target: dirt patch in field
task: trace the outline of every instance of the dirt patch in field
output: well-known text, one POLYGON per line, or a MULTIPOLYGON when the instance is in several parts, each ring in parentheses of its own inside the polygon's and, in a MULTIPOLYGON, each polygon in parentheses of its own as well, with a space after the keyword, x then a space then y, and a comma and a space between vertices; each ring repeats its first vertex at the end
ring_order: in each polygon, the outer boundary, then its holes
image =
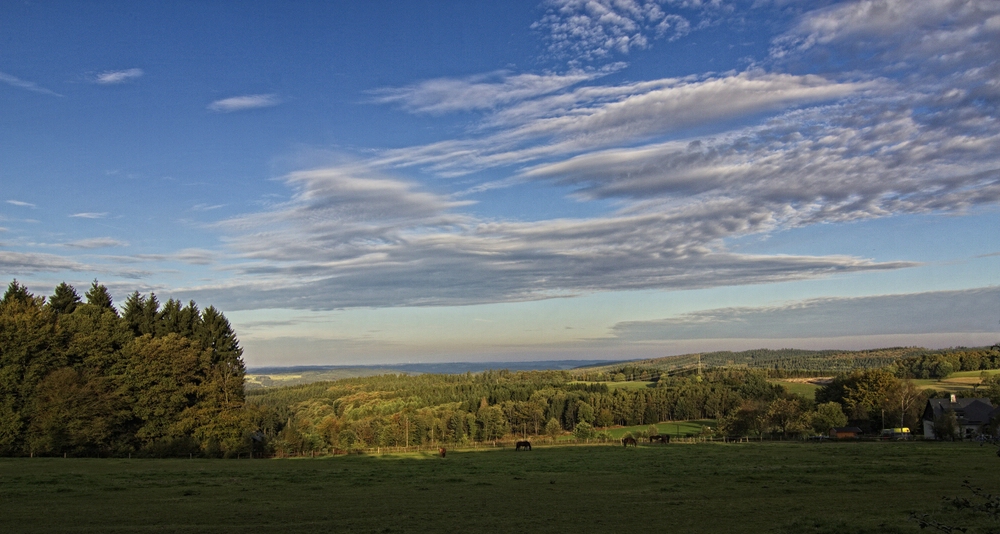
POLYGON ((783 382, 800 383, 805 383, 823 386, 831 383, 834 377, 817 377, 795 378, 785 378, 779 380, 783 382))

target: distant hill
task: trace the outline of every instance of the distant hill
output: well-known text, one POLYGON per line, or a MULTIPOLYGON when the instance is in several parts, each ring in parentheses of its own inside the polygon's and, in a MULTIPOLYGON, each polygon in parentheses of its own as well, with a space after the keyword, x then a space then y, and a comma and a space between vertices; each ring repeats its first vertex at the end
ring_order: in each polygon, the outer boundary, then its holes
MULTIPOLYGON (((567 370, 580 380, 593 381, 613 380, 620 373, 628 380, 649 380, 665 374, 681 374, 701 369, 722 368, 767 369, 771 376, 829 376, 859 368, 877 368, 895 364, 912 368, 916 362, 947 356, 953 358, 970 351, 987 352, 996 349, 986 348, 971 349, 963 348, 933 350, 920 347, 892 347, 886 348, 852 351, 842 350, 758 349, 737 352, 725 351, 698 353, 639 360, 610 361, 574 360, 507 362, 462 362, 357 366, 311 366, 250 368, 246 375, 246 388, 250 389, 307 384, 315 382, 390 374, 462 374, 504 369, 515 371, 567 370)), ((961 370, 959 363, 953 361, 952 370, 961 370)), ((908 369, 915 377, 921 378, 917 370, 908 369)), ((978 362, 970 368, 980 368, 978 362)), ((937 376, 932 369, 930 377, 937 376)), ((950 370, 940 375, 945 377, 950 370)))
POLYGON ((246 375, 246 389, 253 389, 306 384, 315 382, 390 374, 452 374, 477 373, 489 370, 507 369, 511 371, 554 370, 569 370, 587 366, 611 364, 608 360, 554 360, 548 361, 494 362, 459 362, 402 364, 359 366, 320 366, 258 367, 248 369, 246 375))
POLYGON ((702 368, 735 367, 765 369, 792 374, 834 374, 858 368, 884 367, 904 358, 910 358, 938 352, 918 347, 894 347, 888 348, 856 351, 826 350, 817 351, 794 349, 757 349, 738 352, 725 351, 689 354, 584 367, 574 370, 575 374, 586 380, 612 379, 615 374, 622 373, 630 380, 645 378, 664 373, 669 374, 698 369, 699 364, 702 368))

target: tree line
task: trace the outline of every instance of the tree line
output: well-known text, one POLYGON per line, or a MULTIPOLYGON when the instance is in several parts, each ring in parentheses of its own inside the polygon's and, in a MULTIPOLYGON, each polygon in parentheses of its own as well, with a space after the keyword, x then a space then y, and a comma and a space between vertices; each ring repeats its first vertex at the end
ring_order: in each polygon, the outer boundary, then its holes
MULTIPOLYGON (((347 379, 281 388, 251 390, 246 400, 271 418, 262 428, 273 452, 286 455, 360 448, 430 446, 436 444, 466 444, 521 436, 554 437, 571 431, 577 438, 593 438, 612 426, 649 425, 665 421, 715 419, 718 423, 713 433, 726 436, 789 437, 827 433, 832 427, 851 425, 873 433, 884 427, 907 426, 917 428, 926 399, 936 393, 918 388, 909 380, 898 376, 900 367, 890 367, 859 369, 837 375, 830 383, 818 389, 813 400, 794 394, 772 380, 766 369, 714 368, 661 376, 643 388, 608 388, 609 382, 583 382, 576 371, 496 371, 459 375, 388 375, 347 379)), ((980 395, 993 397, 1000 404, 1000 376, 984 376, 980 395)))
POLYGON ((919 347, 894 347, 880 349, 855 351, 780 349, 756 349, 738 352, 725 351, 677 356, 612 364, 576 370, 573 375, 582 380, 601 381, 640 381, 655 380, 664 375, 689 372, 698 368, 730 368, 739 367, 763 370, 772 378, 829 376, 848 373, 857 369, 889 368, 898 378, 945 378, 953 372, 995 369, 1000 368, 1000 352, 989 348, 959 348, 932 350, 919 347))
POLYGON ((172 299, 161 305, 155 295, 130 294, 119 312, 106 288, 95 280, 82 299, 72 286, 62 282, 49 297, 35 296, 14 279, 0 300, 0 455, 206 455, 215 457, 250 452, 259 414, 245 408, 243 352, 226 316, 212 306, 202 310, 192 301, 184 305, 172 299))
POLYGON ((789 409, 806 422, 811 432, 825 432, 833 425, 847 423, 839 405, 818 407, 812 401, 789 393, 783 386, 769 382, 765 372, 746 369, 718 369, 699 375, 665 377, 652 388, 608 388, 607 384, 578 382, 568 371, 489 371, 477 374, 453 375, 389 375, 348 379, 283 388, 251 390, 247 401, 274 415, 273 424, 264 430, 275 453, 288 455, 357 448, 430 446, 436 444, 467 444, 519 436, 557 436, 571 431, 579 438, 590 438, 612 426, 648 425, 664 421, 710 418, 719 420, 722 432, 750 433, 754 431, 791 433, 799 428, 790 423, 789 409), (743 427, 738 415, 749 406, 762 407, 767 420, 760 425, 743 427), (787 406, 779 413, 770 407, 783 403, 787 406))

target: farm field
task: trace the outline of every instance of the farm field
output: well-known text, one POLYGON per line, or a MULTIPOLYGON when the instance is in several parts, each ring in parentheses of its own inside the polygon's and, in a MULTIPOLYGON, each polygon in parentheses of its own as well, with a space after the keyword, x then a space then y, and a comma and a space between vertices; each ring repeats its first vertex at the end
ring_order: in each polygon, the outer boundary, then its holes
POLYGON ((811 400, 815 399, 816 390, 819 389, 820 385, 799 380, 798 381, 790 380, 771 380, 772 383, 779 384, 784 387, 791 393, 800 395, 811 400))
MULTIPOLYGON (((672 422, 662 422, 655 425, 660 435, 683 436, 690 434, 696 435, 700 433, 704 425, 713 428, 717 426, 717 420, 713 419, 706 419, 704 420, 695 420, 672 422)), ((614 427, 607 429, 614 439, 620 439, 630 432, 634 434, 638 432, 643 432, 647 431, 650 425, 638 425, 627 427, 614 427)))
POLYGON ((993 449, 970 443, 766 443, 658 445, 626 449, 620 446, 539 446, 532 450, 449 451, 446 459, 427 453, 283 460, 0 459, 0 532, 292 532, 593 532, 622 531, 826 533, 920 532, 907 515, 910 510, 932 512, 942 520, 943 496, 969 496, 961 484, 965 478, 996 494, 998 460, 993 449))
MULTIPOLYGON (((970 391, 980 383, 982 371, 960 371, 962 372, 953 373, 942 379, 933 378, 917 379, 911 381, 919 387, 925 389, 935 389, 939 391, 950 391, 956 393, 960 391, 970 391)), ((992 375, 1000 374, 1000 369, 993 369, 985 372, 992 375)))
MULTIPOLYGON (((950 374, 947 378, 941 379, 917 379, 913 381, 917 386, 926 389, 932 389, 949 392, 970 391, 981 382, 981 374, 985 371, 963 371, 950 374)), ((986 373, 992 375, 1000 374, 1000 370, 987 370, 986 373)))

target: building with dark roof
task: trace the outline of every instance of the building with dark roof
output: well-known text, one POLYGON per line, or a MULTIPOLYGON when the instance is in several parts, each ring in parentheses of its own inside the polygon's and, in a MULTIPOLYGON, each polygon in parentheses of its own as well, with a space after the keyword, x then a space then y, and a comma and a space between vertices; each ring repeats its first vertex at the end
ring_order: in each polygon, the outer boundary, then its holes
POLYGON ((954 394, 949 398, 928 400, 922 417, 924 434, 925 439, 939 439, 934 430, 934 422, 949 412, 954 412, 957 422, 958 437, 965 439, 971 438, 979 434, 990 421, 992 417, 997 415, 1000 411, 994 407, 988 398, 957 398, 954 394))

